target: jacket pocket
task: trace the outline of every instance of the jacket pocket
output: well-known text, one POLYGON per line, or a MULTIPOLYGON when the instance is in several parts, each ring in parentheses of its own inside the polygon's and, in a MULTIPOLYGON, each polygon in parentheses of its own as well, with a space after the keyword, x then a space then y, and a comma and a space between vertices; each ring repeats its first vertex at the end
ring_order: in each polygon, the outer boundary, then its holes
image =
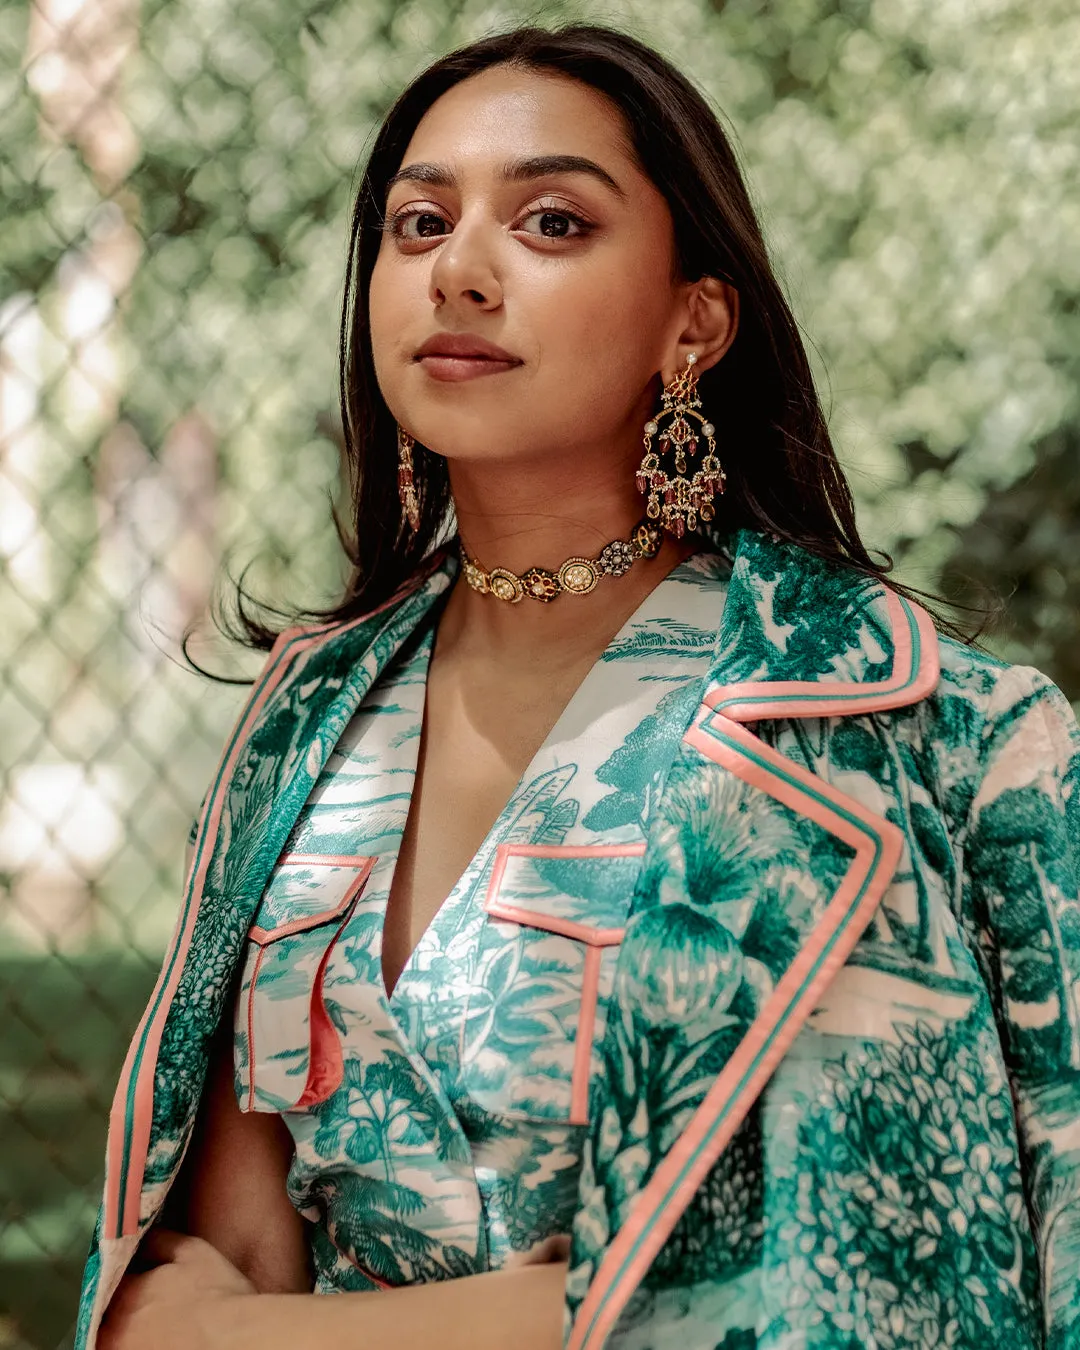
POLYGON ((511 1118, 581 1125, 589 1122, 589 1097, 624 925, 644 851, 644 843, 624 845, 501 845, 484 904, 487 918, 471 983, 461 1049, 462 1085, 475 1104, 487 1112, 511 1118))
POLYGON ((323 981, 329 957, 361 894, 376 859, 367 857, 290 853, 279 861, 266 888, 249 935, 235 1012, 235 1079, 238 1102, 243 1112, 277 1112, 310 1106, 331 1096, 343 1079, 342 1045, 323 998, 323 981))

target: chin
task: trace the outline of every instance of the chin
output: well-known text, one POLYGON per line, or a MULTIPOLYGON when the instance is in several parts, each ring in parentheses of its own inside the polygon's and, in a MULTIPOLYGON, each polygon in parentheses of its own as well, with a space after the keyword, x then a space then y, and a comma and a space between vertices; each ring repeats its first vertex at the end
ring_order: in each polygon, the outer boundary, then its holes
POLYGON ((522 462, 530 458, 528 450, 517 450, 513 443, 492 434, 490 429, 479 425, 475 432, 468 435, 447 437, 445 429, 432 437, 439 443, 433 444, 422 437, 417 438, 425 447, 447 460, 450 464, 522 462))
POLYGON ((451 462, 490 462, 527 459, 541 452, 532 443, 535 439, 535 430, 527 437, 525 428, 515 417, 513 425, 501 425, 499 419, 485 413, 462 415, 464 410, 456 409, 451 413, 444 409, 422 411, 408 421, 410 429, 421 444, 451 462))

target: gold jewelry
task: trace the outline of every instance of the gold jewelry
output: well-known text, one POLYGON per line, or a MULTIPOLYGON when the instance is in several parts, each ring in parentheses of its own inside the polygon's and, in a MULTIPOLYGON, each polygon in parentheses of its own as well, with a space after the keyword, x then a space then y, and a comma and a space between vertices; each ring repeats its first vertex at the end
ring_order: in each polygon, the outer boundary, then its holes
POLYGON ((660 520, 664 529, 680 539, 688 528, 695 529, 699 518, 706 523, 714 517, 713 496, 725 491, 726 475, 716 455, 715 428, 698 410, 702 405, 696 391, 698 377, 693 370, 698 355, 691 351, 687 357, 687 369, 679 372, 663 390, 661 411, 643 427, 645 452, 635 478, 638 490, 648 498, 647 513, 649 519, 660 520), (708 451, 691 478, 687 478, 687 454, 697 456, 699 437, 688 418, 694 418, 701 423, 700 432, 707 439, 708 451), (674 447, 675 477, 669 476, 661 466, 659 456, 674 447), (659 431, 659 420, 672 415, 675 419, 659 439, 659 454, 652 450, 652 437, 659 431))
POLYGON ((419 529, 419 503, 414 481, 412 452, 415 445, 415 439, 398 424, 397 431, 397 439, 399 463, 398 474, 398 493, 404 515, 413 533, 419 529))
POLYGON ((555 572, 534 566, 519 576, 507 568, 497 567, 489 571, 467 555, 463 545, 459 545, 465 579, 472 588, 482 594, 490 594, 508 603, 516 604, 526 596, 545 603, 552 601, 559 594, 585 595, 593 591, 601 576, 617 577, 626 573, 637 559, 655 557, 662 545, 663 533, 658 525, 643 519, 635 527, 628 540, 616 539, 607 544, 596 559, 571 556, 555 572))

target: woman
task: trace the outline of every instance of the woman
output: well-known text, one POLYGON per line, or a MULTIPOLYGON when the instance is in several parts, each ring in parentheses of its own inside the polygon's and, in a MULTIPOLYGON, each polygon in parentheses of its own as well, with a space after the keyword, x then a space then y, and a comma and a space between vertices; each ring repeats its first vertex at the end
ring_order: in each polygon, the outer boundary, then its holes
POLYGON ((357 484, 354 582, 339 610, 278 635, 203 805, 175 938, 123 1071, 111 1120, 104 1205, 85 1281, 80 1347, 326 1346, 723 1347, 1059 1346, 1080 1337, 1080 931, 1076 855, 1080 734, 1062 694, 1035 670, 1006 667, 945 633, 875 565, 859 538, 793 318, 779 293, 732 151, 704 100, 652 50, 599 27, 486 39, 438 62, 405 91, 383 124, 355 203, 341 399, 357 484))

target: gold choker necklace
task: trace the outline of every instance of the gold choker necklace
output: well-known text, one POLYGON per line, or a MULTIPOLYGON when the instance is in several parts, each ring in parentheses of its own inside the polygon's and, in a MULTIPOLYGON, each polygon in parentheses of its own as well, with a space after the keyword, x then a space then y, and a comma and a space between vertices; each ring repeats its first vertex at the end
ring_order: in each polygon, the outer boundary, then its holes
POLYGON ((637 524, 628 540, 619 539, 609 542, 595 559, 574 556, 569 558, 554 572, 538 567, 531 568, 519 576, 507 568, 497 567, 488 571, 466 554, 463 544, 459 546, 465 578, 472 588, 482 594, 490 594, 503 601, 516 604, 526 596, 545 603, 553 600, 561 593, 584 596, 595 588, 601 576, 621 577, 640 558, 653 558, 659 552, 663 538, 663 528, 646 518, 637 524))

